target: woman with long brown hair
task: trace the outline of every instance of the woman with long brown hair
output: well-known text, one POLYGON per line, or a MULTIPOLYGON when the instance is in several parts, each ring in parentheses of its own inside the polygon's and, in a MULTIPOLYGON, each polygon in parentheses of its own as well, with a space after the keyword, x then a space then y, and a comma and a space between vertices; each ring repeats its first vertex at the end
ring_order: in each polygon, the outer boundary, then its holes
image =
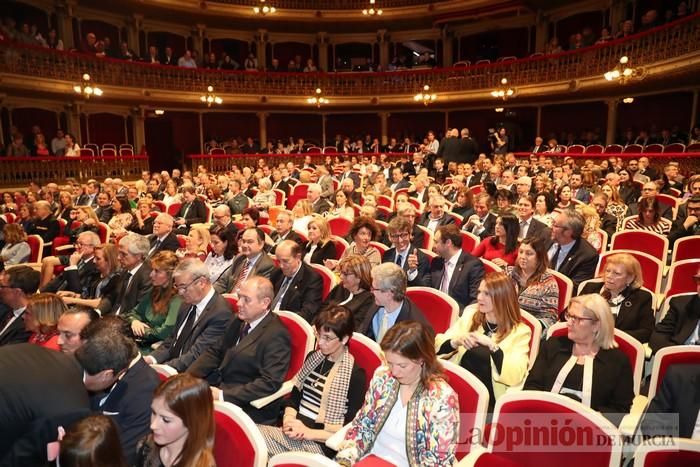
POLYGON ((374 455, 396 465, 453 465, 459 432, 459 407, 457 395, 444 379, 442 368, 435 354, 433 332, 429 327, 414 321, 401 321, 392 326, 382 338, 381 347, 384 352, 386 364, 375 372, 366 395, 365 402, 352 422, 344 440, 339 447, 336 461, 345 466, 354 464, 366 455, 374 455))
POLYGON ((216 465, 213 454, 215 430, 213 402, 209 387, 206 382, 187 373, 180 373, 161 383, 155 390, 151 407, 151 434, 139 443, 135 467, 211 467, 216 465))
POLYGON ((527 375, 529 355, 530 328, 521 322, 520 308, 514 286, 508 276, 502 273, 493 272, 486 275, 479 285, 476 304, 468 306, 461 317, 443 334, 438 335, 436 339, 437 353, 443 355, 470 371, 482 381, 489 391, 489 404, 492 409, 496 399, 505 392, 508 387, 519 386, 527 375))
POLYGON ((173 284, 173 272, 179 261, 175 253, 168 251, 160 251, 153 256, 150 261, 152 269, 150 275, 153 286, 151 294, 147 295, 135 308, 127 313, 125 318, 130 325, 132 332, 143 351, 149 349, 151 344, 164 339, 173 332, 178 312, 182 304, 182 299, 177 292, 173 284))
POLYGON ((70 427, 60 443, 60 455, 56 464, 62 467, 80 467, 89 466, 112 467, 126 467, 127 463, 122 453, 117 425, 106 415, 93 415, 80 420, 70 427))

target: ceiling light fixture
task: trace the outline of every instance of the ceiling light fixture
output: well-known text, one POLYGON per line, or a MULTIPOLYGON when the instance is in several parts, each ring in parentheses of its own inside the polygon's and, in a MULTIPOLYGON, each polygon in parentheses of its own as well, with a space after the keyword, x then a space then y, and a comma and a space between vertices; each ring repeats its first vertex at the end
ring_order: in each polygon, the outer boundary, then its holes
POLYGON ((213 86, 207 86, 207 94, 200 96, 200 101, 207 104, 207 107, 210 107, 214 103, 219 105, 223 103, 223 99, 214 94, 213 86))
POLYGON ((414 101, 418 102, 422 102, 425 107, 437 100, 437 94, 433 93, 430 93, 430 86, 426 84, 423 86, 423 90, 414 96, 414 101))
POLYGON ((81 84, 73 86, 74 93, 84 96, 87 100, 92 96, 102 96, 103 92, 100 88, 94 85, 91 81, 91 77, 88 73, 84 73, 81 78, 82 78, 81 84))

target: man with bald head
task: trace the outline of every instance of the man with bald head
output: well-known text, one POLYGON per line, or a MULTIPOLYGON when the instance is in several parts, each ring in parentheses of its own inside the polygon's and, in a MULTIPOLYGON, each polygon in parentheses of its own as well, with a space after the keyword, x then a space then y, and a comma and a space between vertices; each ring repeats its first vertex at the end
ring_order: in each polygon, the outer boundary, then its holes
POLYGON ((153 223, 153 234, 149 237, 150 249, 148 255, 149 259, 156 253, 162 251, 170 251, 175 252, 179 247, 179 243, 176 235, 173 231, 174 223, 173 217, 166 213, 160 213, 155 219, 153 223))
POLYGON ((189 367, 188 372, 197 377, 205 379, 212 387, 212 395, 215 400, 222 400, 236 404, 257 423, 271 425, 277 422, 280 406, 280 400, 271 403, 260 409, 256 409, 250 404, 253 400, 273 394, 281 387, 289 367, 290 357, 290 334, 276 313, 271 312, 271 306, 275 296, 272 283, 266 278, 254 276, 243 281, 238 292, 238 312, 221 339, 209 348, 189 367))
POLYGON ((323 281, 319 273, 302 260, 303 249, 297 242, 290 240, 285 240, 277 246, 275 255, 280 267, 273 271, 270 278, 274 286, 275 296, 270 307, 273 311, 280 310, 293 311, 305 319, 311 324, 319 310, 322 299, 323 281))
POLYGON ((223 204, 214 208, 212 219, 214 224, 214 228, 221 228, 231 232, 233 237, 235 239, 238 229, 232 221, 231 211, 228 205, 223 204))

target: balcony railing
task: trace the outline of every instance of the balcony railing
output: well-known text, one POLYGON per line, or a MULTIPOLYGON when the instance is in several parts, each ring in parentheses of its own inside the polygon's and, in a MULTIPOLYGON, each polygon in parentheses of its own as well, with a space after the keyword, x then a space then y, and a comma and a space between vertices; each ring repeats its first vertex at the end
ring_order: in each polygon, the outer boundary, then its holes
MULTIPOLYGON (((277 8, 295 9, 316 10, 349 10, 366 8, 369 4, 369 0, 345 0, 339 1, 317 0, 270 0, 270 5, 274 5, 277 8)), ((426 7, 430 4, 448 1, 449 0, 381 0, 379 6, 383 8, 402 7, 421 5, 425 5, 426 7)), ((258 6, 260 0, 208 0, 213 3, 217 3, 241 5, 258 6)))
POLYGON ((98 85, 189 92, 200 92, 210 85, 214 87, 216 94, 306 96, 320 86, 328 96, 360 96, 413 95, 428 81, 433 91, 438 93, 480 89, 491 90, 498 86, 501 79, 506 76, 512 86, 533 85, 602 75, 617 65, 621 55, 629 56, 634 66, 643 66, 697 52, 700 41, 700 13, 687 18, 628 38, 565 53, 469 67, 374 73, 283 73, 214 71, 201 69, 189 69, 97 58, 85 55, 0 42, 0 74, 7 73, 75 82, 87 71, 98 85))

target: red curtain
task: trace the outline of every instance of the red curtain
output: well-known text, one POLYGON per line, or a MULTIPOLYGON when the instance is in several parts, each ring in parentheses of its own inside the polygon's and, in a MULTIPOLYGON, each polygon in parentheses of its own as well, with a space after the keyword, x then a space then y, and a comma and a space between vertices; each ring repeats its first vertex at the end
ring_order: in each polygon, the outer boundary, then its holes
POLYGON ((213 138, 219 141, 240 137, 244 139, 252 136, 255 140, 259 140, 259 120, 256 114, 252 113, 227 113, 211 112, 203 115, 203 132, 205 141, 213 138))
POLYGON ((55 112, 49 110, 36 108, 16 108, 12 110, 12 124, 16 126, 22 134, 26 137, 31 133, 31 126, 38 125, 41 129, 46 139, 49 143, 54 136, 57 128, 57 117, 55 112))
POLYGON ((127 142, 125 131, 125 124, 124 117, 119 115, 106 113, 89 114, 87 121, 88 133, 83 135, 83 138, 86 142, 95 143, 101 146, 106 143, 110 143, 118 145, 127 142))
POLYGON ((666 128, 670 129, 676 125, 683 131, 687 131, 691 119, 693 95, 690 91, 657 95, 636 97, 632 104, 619 104, 618 109, 618 133, 630 128, 637 130, 642 129, 650 129, 653 124, 660 130, 666 128))
POLYGON ((374 137, 381 138, 381 121, 377 113, 369 113, 367 114, 355 114, 333 115, 328 115, 326 123, 326 136, 328 145, 333 143, 336 134, 340 134, 351 138, 351 142, 359 138, 364 138, 364 135, 368 133, 374 137))

